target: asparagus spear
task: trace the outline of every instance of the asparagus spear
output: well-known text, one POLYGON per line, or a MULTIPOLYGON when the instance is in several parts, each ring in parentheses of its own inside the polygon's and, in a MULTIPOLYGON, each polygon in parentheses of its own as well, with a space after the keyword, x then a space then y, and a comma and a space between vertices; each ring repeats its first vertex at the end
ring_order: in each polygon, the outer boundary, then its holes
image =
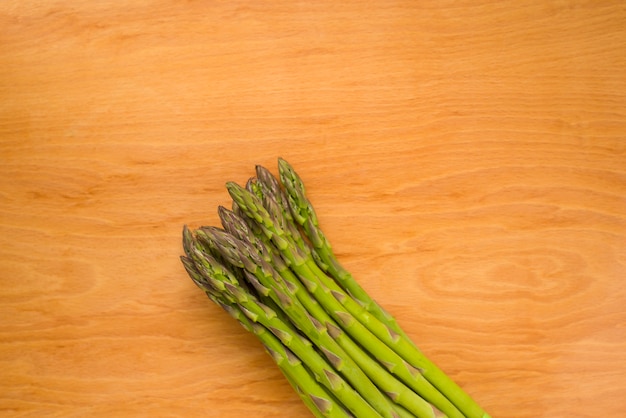
POLYGON ((239 306, 224 299, 222 294, 207 286, 191 259, 186 257, 181 257, 184 266, 188 273, 199 286, 206 292, 210 299, 225 310, 229 315, 235 319, 248 331, 256 335, 265 347, 266 351, 271 356, 302 400, 317 418, 350 418, 351 416, 335 399, 330 393, 314 379, 310 372, 296 356, 277 339, 274 335, 261 325, 253 322, 245 315, 239 306))
MULTIPOLYGON (((489 418, 473 400, 422 354, 397 324, 394 318, 377 305, 338 262, 319 226, 312 206, 306 197, 302 181, 289 164, 280 158, 279 170, 284 189, 269 171, 260 166, 256 167, 257 178, 249 180, 244 189, 230 181, 226 186, 233 199, 233 212, 220 208, 220 218, 228 234, 220 230, 219 235, 229 236, 224 245, 215 240, 195 239, 189 231, 184 232, 185 259, 193 262, 204 281, 199 282, 190 274, 198 286, 213 289, 208 295, 215 301, 217 292, 220 296, 219 302, 249 319, 250 324, 274 337, 290 350, 302 349, 302 355, 311 354, 295 344, 291 347, 287 342, 301 337, 293 324, 311 338, 299 340, 318 356, 324 352, 329 367, 344 371, 345 363, 354 363, 382 389, 395 403, 392 412, 384 408, 380 398, 374 402, 383 416, 418 417, 438 416, 439 412, 417 395, 419 393, 452 417, 464 417, 457 408, 464 409, 467 418, 489 418), (270 319, 289 328, 293 333, 269 325, 270 319), (224 220, 228 211, 237 220, 234 227, 224 220), (226 269, 229 274, 224 275, 223 264, 232 264, 226 269), (254 306, 245 307, 243 295, 246 303, 250 301, 254 306), (414 405, 426 406, 424 411, 414 405), (237 251, 236 257, 228 251, 237 251)), ((317 417, 322 413, 310 396, 302 399, 317 417)), ((297 379, 284 373, 301 395, 297 379)), ((205 228, 196 232, 201 239, 210 228, 205 228)), ((314 372, 314 377, 323 383, 323 377, 314 372)), ((370 387, 357 387, 367 394, 370 387)), ((284 361, 286 355, 281 354, 280 359, 284 361)))
MULTIPOLYGON (((346 312, 338 301, 333 298, 328 299, 324 306, 329 312, 333 312, 355 341, 345 335, 338 324, 316 300, 311 298, 309 293, 298 279, 278 257, 270 257, 275 247, 271 241, 254 235, 246 222, 234 213, 223 208, 219 212, 222 224, 227 231, 243 240, 255 241, 254 247, 264 249, 265 260, 271 264, 275 260, 272 266, 285 284, 281 289, 290 299, 298 299, 310 315, 330 330, 330 334, 363 371, 384 391, 392 396, 395 402, 404 406, 418 417, 431 417, 436 415, 436 409, 410 390, 408 386, 451 418, 462 418, 463 416, 454 405, 437 390, 417 371, 374 335, 363 325, 346 312), (369 354, 365 352, 361 347, 368 347, 369 354), (385 368, 369 356, 374 356, 385 368)), ((277 286, 269 282, 266 286, 277 286)))
MULTIPOLYGON (((417 395, 418 393, 428 399, 451 418, 463 418, 462 414, 426 380, 392 350, 376 338, 359 322, 350 318, 350 313, 341 312, 342 306, 335 300, 329 310, 336 313, 336 317, 341 317, 341 321, 355 337, 356 342, 342 332, 337 323, 310 294, 278 257, 270 257, 271 250, 265 252, 267 261, 276 260, 278 264, 272 266, 276 270, 273 276, 279 276, 282 280, 279 284, 271 277, 258 277, 268 287, 265 291, 270 292, 269 288, 279 288, 288 299, 300 301, 302 308, 320 324, 325 326, 331 336, 377 386, 391 396, 395 403, 402 405, 418 417, 430 418, 437 415, 437 409, 417 395), (362 347, 368 347, 368 354, 362 347)), ((250 239, 258 243, 259 239, 251 233, 245 222, 231 211, 222 208, 220 215, 224 228, 244 240, 250 239)), ((273 247, 272 242, 265 242, 264 250, 273 247)), ((215 231, 214 240, 219 241, 219 231, 215 231)))
MULTIPOLYGON (((374 315, 372 308, 378 306, 373 300, 371 304, 352 297, 352 293, 359 288, 354 279, 350 280, 356 284, 348 293, 322 271, 318 265, 297 246, 292 238, 279 224, 276 220, 263 205, 259 198, 235 183, 229 181, 226 188, 243 213, 256 223, 268 238, 274 242, 293 270, 297 272, 303 282, 321 303, 328 300, 330 296, 336 298, 348 312, 352 314, 378 337, 387 344, 417 370, 458 408, 464 414, 471 418, 485 418, 485 412, 463 390, 424 355, 402 331, 396 332, 399 327, 391 316, 381 311, 374 315), (368 305, 371 311, 365 310, 368 305), (327 298, 321 294, 326 292, 327 298)), ((305 212, 310 216, 306 219, 316 219, 311 204, 305 212)), ((295 219, 304 218, 303 214, 292 211, 295 219)), ((299 196, 300 200, 305 199, 302 188, 298 188, 302 191, 299 196)), ((286 172, 285 163, 281 163, 282 171, 286 172)))
MULTIPOLYGON (((210 247, 218 248, 223 257, 237 267, 243 268, 251 275, 247 277, 259 293, 272 299, 298 328, 329 358, 337 370, 342 373, 355 389, 365 396, 371 405, 382 415, 386 417, 393 417, 395 408, 394 404, 389 402, 363 371, 344 350, 328 333, 326 327, 313 319, 309 312, 292 292, 294 282, 289 286, 270 264, 266 263, 254 247, 245 241, 240 240, 224 231, 214 227, 205 227, 196 232, 200 241, 209 243, 210 247)), ((311 300, 309 296, 305 301, 311 300)))
POLYGON ((294 220, 303 227, 307 237, 311 242, 316 253, 323 262, 325 268, 339 284, 364 306, 370 312, 381 321, 387 325, 395 332, 402 335, 403 331, 392 316, 376 303, 343 266, 339 262, 335 256, 330 243, 320 228, 315 210, 306 195, 304 183, 290 164, 281 157, 278 161, 279 169, 279 175, 288 195, 287 204, 294 220))
POLYGON ((276 214, 274 218, 304 253, 316 258, 316 262, 320 263, 323 267, 327 267, 321 259, 317 258, 317 254, 311 244, 305 240, 298 227, 292 215, 289 205, 289 200, 287 195, 281 186, 278 180, 271 172, 261 165, 256 165, 256 181, 249 181, 246 187, 249 190, 253 189, 260 198, 265 207, 272 216, 276 214))
MULTIPOLYGON (((206 292, 213 294, 218 293, 225 302, 237 305, 247 318, 262 325, 269 330, 287 347, 308 366, 318 381, 339 399, 347 409, 357 416, 370 417, 383 417, 376 410, 335 371, 333 366, 316 351, 312 347, 311 342, 302 336, 292 325, 281 320, 276 312, 258 300, 255 296, 239 286, 235 276, 212 256, 198 250, 197 244, 191 244, 195 246, 185 251, 190 255, 196 269, 201 275, 192 277, 193 281, 206 292)), ((196 242, 192 237, 187 237, 184 242, 196 242)), ((184 234, 191 235, 189 231, 185 230, 184 234)), ((329 357, 334 360, 341 361, 341 359, 329 357)))

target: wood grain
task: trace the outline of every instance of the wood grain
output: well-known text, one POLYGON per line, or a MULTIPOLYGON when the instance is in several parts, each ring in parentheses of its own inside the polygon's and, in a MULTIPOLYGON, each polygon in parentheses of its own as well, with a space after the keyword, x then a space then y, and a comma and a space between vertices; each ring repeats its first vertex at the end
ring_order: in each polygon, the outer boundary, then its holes
POLYGON ((230 203, 223 185, 226 180, 245 182, 259 163, 274 171, 278 155, 287 158, 303 176, 324 228, 344 264, 379 302, 394 314, 423 350, 482 404, 495 417, 618 417, 626 408, 626 144, 626 10, 621 1, 481 1, 267 2, 139 1, 123 6, 115 2, 7 0, 0 5, 0 415, 14 417, 152 416, 161 417, 294 417, 308 414, 256 340, 209 302, 186 276, 179 262, 181 226, 217 223, 216 206, 230 203))

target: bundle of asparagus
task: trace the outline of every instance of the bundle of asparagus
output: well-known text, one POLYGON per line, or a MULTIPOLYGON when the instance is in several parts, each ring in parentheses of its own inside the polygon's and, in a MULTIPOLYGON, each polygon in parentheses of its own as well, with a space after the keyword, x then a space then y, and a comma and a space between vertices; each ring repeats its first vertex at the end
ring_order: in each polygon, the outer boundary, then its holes
POLYGON ((245 329, 257 336, 302 400, 316 417, 401 418, 415 417, 488 418, 488 414, 417 348, 392 317, 377 304, 339 263, 319 225, 315 212, 305 193, 304 183, 289 163, 279 158, 279 180, 263 167, 256 166, 256 177, 249 180, 245 187, 229 181, 226 186, 233 200, 232 209, 218 207, 221 227, 202 227, 192 232, 185 226, 183 230, 184 255, 181 260, 190 277, 212 300, 243 325, 245 329))

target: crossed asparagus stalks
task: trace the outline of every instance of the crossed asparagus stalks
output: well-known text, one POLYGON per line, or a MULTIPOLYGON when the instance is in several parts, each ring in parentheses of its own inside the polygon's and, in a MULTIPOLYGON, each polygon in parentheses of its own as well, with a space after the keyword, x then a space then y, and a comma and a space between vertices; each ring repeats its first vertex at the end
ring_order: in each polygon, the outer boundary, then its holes
POLYGON ((490 418, 479 405, 421 352, 399 326, 393 317, 376 303, 337 260, 327 239, 320 228, 313 206, 306 196, 303 181, 287 161, 279 159, 279 180, 263 167, 256 166, 256 176, 243 187, 230 181, 225 185, 233 201, 232 209, 218 207, 222 227, 202 227, 192 232, 186 226, 183 231, 183 247, 186 254, 180 258, 191 279, 217 304, 257 336, 302 400, 316 417, 399 418, 417 417, 490 418))

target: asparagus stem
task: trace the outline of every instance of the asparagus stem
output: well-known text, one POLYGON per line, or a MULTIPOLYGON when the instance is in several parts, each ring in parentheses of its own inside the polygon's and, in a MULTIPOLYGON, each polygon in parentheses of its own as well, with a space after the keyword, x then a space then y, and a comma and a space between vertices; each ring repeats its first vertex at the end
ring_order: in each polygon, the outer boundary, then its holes
MULTIPOLYGON (((330 334, 337 342, 378 387, 388 393, 405 393, 409 390, 406 385, 452 418, 462 418, 463 416, 454 405, 437 390, 417 371, 367 329, 364 325, 357 321, 347 312, 343 312, 343 307, 335 297, 326 298, 324 293, 312 293, 318 297, 314 300, 302 283, 278 257, 271 257, 275 247, 267 238, 256 237, 247 226, 244 220, 232 212, 222 208, 220 215, 224 228, 244 240, 253 240, 265 250, 265 261, 277 260, 272 267, 276 269, 276 275, 282 278, 283 285, 267 282, 268 287, 279 286, 286 295, 293 299, 298 299, 306 311, 318 321, 329 329, 339 330, 339 325, 333 318, 338 319, 342 325, 354 339, 356 343, 339 331, 330 334), (386 366, 385 370, 357 345, 368 347, 369 353, 386 366), (323 306, 316 302, 318 298, 322 302, 323 306), (328 314, 327 311, 335 314, 328 314), (395 375, 400 381, 396 380, 395 375)), ((416 415, 427 417, 434 416, 433 408, 421 399, 417 400, 409 395, 396 397, 395 402, 405 406, 416 415)), ((322 292, 322 288, 315 288, 317 292, 322 292)))
MULTIPOLYGON (((316 249, 321 248, 326 250, 323 257, 330 270, 341 276, 340 282, 347 282, 348 286, 340 289, 331 278, 326 278, 326 273, 320 270, 320 263, 305 262, 314 276, 305 275, 306 269, 299 266, 295 258, 290 260, 295 264, 295 269, 309 278, 314 277, 321 279, 322 289, 325 285, 350 313, 359 318, 369 329, 356 325, 348 329, 361 343, 366 345, 404 382, 450 417, 463 417, 462 413, 444 396, 427 381, 418 371, 392 351, 373 342, 378 337, 401 353, 408 354, 408 359, 413 358, 417 352, 419 357, 424 357, 414 344, 399 327, 392 316, 381 310, 371 309, 379 307, 340 264, 335 260, 328 241, 318 227, 314 209, 305 196, 303 183, 293 169, 285 162, 280 173, 290 173, 291 184, 299 184, 297 196, 307 205, 300 205, 301 210, 298 214, 308 216, 309 225, 318 229, 312 240, 316 249), (365 302, 357 298, 359 303, 353 300, 355 292, 364 296, 365 302), (348 293, 343 295, 342 290, 348 293)), ((287 208, 288 199, 275 178, 267 169, 257 165, 256 169, 259 187, 255 189, 274 223, 291 224, 296 215, 287 208)), ((289 240, 295 243, 302 242, 299 231, 283 229, 289 240)), ((424 361, 416 364, 433 368, 434 364, 424 361)), ((340 312, 335 303, 333 307, 325 307, 332 312, 340 312)))
MULTIPOLYGON (((419 418, 434 418, 441 415, 438 409, 418 395, 418 392, 412 390, 387 370, 390 369, 401 369, 406 365, 402 364, 398 365, 385 364, 389 369, 385 369, 378 361, 373 361, 371 357, 349 338, 344 333, 340 328, 328 322, 327 326, 332 336, 344 347, 347 352, 355 361, 376 383, 394 402, 402 406, 415 416, 419 418)), ((457 418, 464 418, 457 410, 455 415, 448 415, 448 416, 457 418)))
MULTIPOLYGON (((393 418, 395 406, 390 403, 364 372, 332 337, 328 333, 327 329, 312 317, 309 312, 302 304, 301 300, 295 296, 289 286, 270 264, 266 263, 256 250, 254 246, 245 241, 240 240, 220 229, 208 227, 197 231, 199 240, 206 242, 212 247, 217 247, 227 260, 236 266, 244 268, 253 277, 247 276, 259 293, 272 299, 298 328, 323 352, 335 367, 368 401, 382 416, 393 418)), ((304 300, 310 301, 310 296, 304 300)))
POLYGON ((336 372, 328 361, 312 348, 312 343, 301 335, 292 325, 281 320, 273 310, 261 302, 254 296, 239 286, 234 275, 226 268, 209 255, 199 253, 197 246, 190 250, 195 267, 201 276, 191 277, 206 293, 214 295, 218 293, 228 305, 236 304, 243 313, 252 321, 260 324, 269 330, 287 347, 311 369, 317 380, 336 396, 345 406, 349 410, 357 416, 370 417, 383 417, 336 372))
POLYGON ((394 346, 395 350, 416 367, 420 369, 425 377, 430 381, 447 397, 469 418, 484 418, 488 415, 476 402, 422 353, 399 326, 393 317, 380 307, 337 260, 327 239, 319 226, 318 220, 312 205, 306 196, 304 184, 299 176, 288 162, 283 159, 279 159, 279 174, 288 196, 289 206, 292 211, 293 219, 301 225, 319 257, 335 280, 351 295, 362 304, 371 315, 394 332, 397 336, 390 336, 393 341, 386 341, 394 346))
MULTIPOLYGON (((331 279, 322 272, 312 259, 301 252, 284 230, 280 228, 258 198, 247 190, 234 183, 229 183, 227 187, 231 195, 246 216, 257 223, 269 239, 277 246, 287 262, 296 273, 307 289, 332 317, 346 328, 354 337, 362 341, 370 336, 363 327, 359 327, 359 322, 345 319, 355 317, 376 336, 386 343, 392 346, 402 345, 404 340, 398 339, 396 334, 365 311, 361 305, 356 302, 348 295, 331 279)), ((413 365, 416 369, 421 371, 421 361, 416 365, 405 358, 406 362, 413 365)), ((434 403, 440 403, 439 408, 448 409, 434 398, 427 399, 434 403)), ((368 347, 373 346, 369 342, 368 347)))
POLYGON ((279 158, 279 174, 282 184, 264 167, 256 166, 256 177, 249 180, 244 188, 230 181, 226 186, 233 200, 232 212, 220 206, 219 213, 223 228, 203 227, 192 233, 185 227, 183 231, 183 246, 185 254, 181 259, 190 277, 208 296, 259 338, 302 400, 316 417, 344 418, 353 414, 358 417, 417 418, 491 418, 469 396, 419 350, 388 312, 383 310, 339 263, 319 225, 314 209, 307 197, 302 180, 285 160, 279 158))
MULTIPOLYGON (((330 412, 326 409, 325 398, 318 398, 314 396, 310 396, 302 390, 298 381, 301 376, 293 376, 289 373, 286 373, 283 369, 283 374, 287 380, 303 402, 316 418, 321 418, 339 416, 344 417, 350 417, 344 410, 342 415, 330 415, 330 412), (316 402, 320 404, 319 408, 316 402)), ((266 346, 266 350, 272 357, 274 355, 266 346)))
POLYGON ((257 326, 255 333, 263 342, 268 352, 274 359, 278 365, 289 379, 296 390, 313 411, 318 411, 322 416, 332 418, 347 418, 350 416, 334 399, 312 376, 302 363, 298 357, 285 347, 276 337, 261 326, 257 326))
MULTIPOLYGON (((393 401, 398 404, 404 406, 418 417, 434 417, 435 413, 432 406, 426 402, 393 376, 367 353, 358 344, 345 334, 331 317, 316 300, 312 298, 304 287, 285 265, 281 263, 281 270, 276 269, 276 275, 282 278, 282 284, 273 283, 271 278, 260 278, 269 287, 280 286, 281 290, 291 299, 300 301, 304 310, 328 330, 332 338, 336 340, 339 345, 356 363, 375 384, 388 394, 394 394, 393 401)), ((359 328, 352 332, 358 336, 361 344, 369 347, 373 355, 379 359, 385 360, 384 364, 392 371, 408 380, 422 392, 434 391, 444 402, 451 406, 448 400, 443 397, 418 373, 413 374, 410 367, 395 353, 383 344, 357 321, 352 321, 353 328, 359 328)), ((257 239, 248 235, 249 230, 243 221, 233 213, 223 209, 220 214, 224 228, 244 238, 257 239)), ((455 408, 451 407, 458 415, 451 414, 450 417, 462 417, 455 408)), ((267 242, 265 248, 272 248, 271 242, 267 242)), ((340 305, 336 303, 336 308, 341 309, 340 305)))
POLYGON ((323 262, 325 268, 340 285, 345 290, 364 305, 367 310, 397 333, 403 336, 404 332, 397 323, 395 318, 378 305, 343 266, 339 262, 335 256, 330 243, 319 226, 317 215, 311 203, 306 195, 304 184, 300 177, 289 163, 283 159, 278 160, 279 174, 288 196, 286 200, 293 219, 302 227, 307 237, 313 245, 315 252, 323 262))
MULTIPOLYGON (((316 298, 335 321, 358 342, 365 347, 394 375, 424 398, 450 417, 462 418, 463 414, 444 396, 428 381, 420 370, 413 366, 409 362, 390 347, 392 341, 388 337, 381 341, 380 336, 387 337, 391 335, 386 328, 368 316, 360 305, 352 300, 346 295, 339 294, 336 289, 330 289, 322 283, 318 282, 304 271, 300 271, 301 276, 308 284, 308 289, 316 298), (355 316, 367 319, 359 321, 355 316), (374 333, 372 329, 379 331, 374 333)), ((375 378, 381 379, 376 383, 389 387, 389 381, 380 382, 387 376, 370 369, 375 378)), ((402 404, 421 416, 425 410, 423 405, 414 410, 400 400, 393 399, 398 403, 402 404)), ((350 351, 351 356, 357 355, 354 351, 350 351)), ((361 367, 366 368, 367 364, 361 363, 361 367)), ((431 412, 433 408, 428 408, 431 412)))
MULTIPOLYGON (((310 243, 305 240, 298 227, 292 215, 289 205, 289 201, 287 195, 280 185, 278 179, 268 170, 262 166, 256 165, 257 182, 248 182, 256 191, 257 195, 259 195, 264 206, 275 221, 278 221, 282 228, 305 254, 315 257, 317 255, 310 243)), ((320 259, 315 260, 323 265, 323 261, 320 259)))
MULTIPOLYGON (((235 319, 248 331, 256 335, 263 344, 268 352, 291 384, 294 389, 314 415, 319 418, 347 418, 351 417, 332 395, 314 379, 310 372, 299 359, 270 332, 261 325, 253 322, 246 316, 238 305, 222 300, 221 295, 210 289, 205 292, 213 301, 224 309, 229 315, 235 319)), ((190 276, 195 277, 194 281, 202 284, 203 281, 192 260, 186 257, 180 257, 190 276)))

